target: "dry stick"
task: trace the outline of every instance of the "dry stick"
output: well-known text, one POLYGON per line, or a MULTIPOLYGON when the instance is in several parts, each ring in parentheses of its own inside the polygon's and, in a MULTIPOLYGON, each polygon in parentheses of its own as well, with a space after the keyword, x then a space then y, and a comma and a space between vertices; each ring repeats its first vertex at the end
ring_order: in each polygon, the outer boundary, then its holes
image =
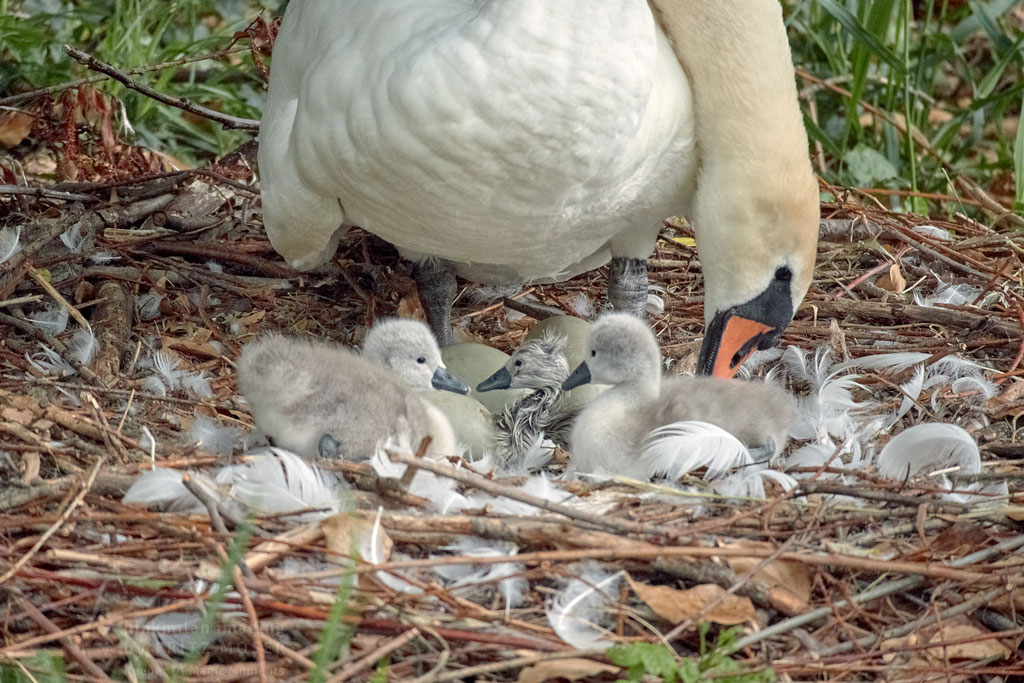
POLYGON ((1009 339, 1020 339, 1021 329, 1019 324, 996 319, 990 314, 981 314, 947 308, 918 306, 900 303, 889 303, 862 301, 823 300, 814 302, 814 306, 820 314, 831 316, 852 315, 871 320, 920 322, 954 326, 967 329, 980 328, 1003 334, 1009 339))
MULTIPOLYGON (((415 568, 427 568, 452 564, 476 564, 485 565, 510 562, 529 563, 590 559, 617 560, 680 557, 692 559, 726 557, 759 558, 776 557, 780 560, 789 560, 813 566, 826 566, 845 567, 883 573, 895 572, 913 574, 920 577, 990 584, 1006 582, 1009 578, 1002 574, 956 569, 962 564, 954 562, 948 565, 873 559, 857 556, 834 554, 808 554, 797 552, 786 552, 776 555, 776 549, 728 547, 722 548, 671 546, 654 546, 646 543, 646 547, 633 547, 620 549, 596 548, 577 550, 540 551, 508 556, 457 556, 398 561, 357 567, 354 571, 358 573, 415 568)), ((331 570, 323 575, 334 575, 344 570, 331 570)), ((1024 577, 1012 583, 1024 585, 1024 577)))
MULTIPOLYGON (((821 651, 815 654, 815 659, 841 654, 858 647, 872 647, 889 639, 902 637, 932 624, 939 620, 961 615, 988 604, 993 600, 1006 594, 1006 588, 1001 586, 979 594, 963 602, 949 608, 937 614, 931 613, 914 622, 902 625, 885 631, 881 634, 873 634, 851 641, 847 641, 821 651)), ((922 647, 935 647, 930 644, 922 647)))
POLYGON ((33 557, 52 535, 58 531, 67 521, 71 514, 81 503, 91 488, 102 465, 106 458, 101 456, 94 464, 92 469, 87 476, 78 495, 72 501, 54 524, 47 529, 29 551, 16 561, 12 567, 0 577, 0 584, 4 583, 16 573, 33 557))
POLYGON ((49 282, 36 268, 29 266, 28 273, 33 280, 52 298, 56 301, 58 305, 68 311, 69 315, 84 329, 89 329, 90 325, 79 310, 70 304, 49 282))
POLYGON ((599 527, 624 533, 669 535, 675 532, 670 529, 628 522, 586 512, 525 493, 515 488, 504 486, 480 476, 464 470, 457 470, 449 465, 418 458, 414 455, 386 450, 387 454, 393 462, 405 464, 415 468, 423 469, 444 477, 472 486, 492 495, 497 495, 529 504, 541 509, 549 511, 599 527))
MULTIPOLYGON (((109 677, 80 649, 71 637, 66 636, 59 639, 67 653, 95 680, 102 681, 112 681, 109 677)), ((26 597, 18 598, 18 604, 30 617, 34 621, 50 634, 58 633, 60 629, 51 621, 32 603, 26 597)))
POLYGON ((377 648, 345 668, 336 675, 330 678, 328 683, 343 683, 364 669, 371 666, 382 658, 420 635, 420 629, 412 626, 408 631, 377 648))
MULTIPOLYGON (((257 663, 261 682, 266 683, 267 679, 266 656, 264 646, 264 638, 256 612, 240 568, 237 564, 233 569, 233 579, 246 612, 252 630, 253 644, 256 651, 257 663)), ((223 561, 228 561, 228 557, 225 551, 217 544, 217 551, 223 561)))
MULTIPOLYGON (((878 586, 856 595, 848 600, 841 600, 829 606, 819 608, 804 614, 784 620, 753 634, 747 636, 735 642, 729 651, 733 652, 771 637, 785 633, 826 616, 834 611, 852 604, 858 604, 897 593, 912 590, 925 583, 925 577, 922 575, 909 577, 878 586)), ((1024 546, 1024 534, 1004 541, 990 548, 976 552, 950 562, 950 566, 959 567, 972 564, 1006 552, 1010 552, 1024 546)), ((1005 592, 1005 585, 999 588, 1005 592)), ((893 571, 903 571, 894 567, 893 571)))
POLYGON ((0 184, 0 195, 17 195, 30 196, 42 198, 70 201, 94 202, 99 201, 99 198, 89 195, 77 193, 63 192, 40 187, 34 187, 6 184, 0 184))
MULTIPOLYGON (((107 80, 109 76, 101 75, 76 80, 14 95, 4 98, 0 98, 0 106, 8 106, 37 97, 56 93, 107 80)), ((249 52, 249 47, 232 47, 213 52, 205 55, 184 57, 177 60, 150 65, 141 66, 126 70, 124 74, 135 75, 212 59, 216 59, 240 52, 249 52)))
POLYGON ((82 51, 76 49, 68 45, 64 45, 63 50, 70 56, 90 69, 103 73, 118 81, 125 86, 157 101, 217 122, 226 128, 230 128, 253 131, 259 131, 259 121, 227 115, 180 98, 170 96, 153 89, 138 82, 111 66, 82 51))
POLYGON ((122 613, 115 614, 71 627, 58 632, 39 635, 28 638, 22 641, 13 642, 0 649, 0 655, 8 655, 13 652, 17 652, 66 637, 79 635, 90 631, 97 630, 119 623, 186 609, 194 608, 201 603, 201 598, 189 598, 164 605, 134 612, 122 613))

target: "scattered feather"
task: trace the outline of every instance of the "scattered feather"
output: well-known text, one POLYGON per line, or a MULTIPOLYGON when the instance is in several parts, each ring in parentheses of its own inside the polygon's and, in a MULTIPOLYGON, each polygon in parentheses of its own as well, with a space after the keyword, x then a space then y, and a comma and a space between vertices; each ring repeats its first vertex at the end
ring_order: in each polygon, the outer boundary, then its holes
POLYGON ((588 320, 592 319, 595 314, 595 307, 593 302, 589 296, 584 292, 580 292, 575 296, 569 300, 568 305, 574 311, 578 317, 588 320))
POLYGON ((214 394, 208 378, 207 378, 203 372, 197 373, 185 373, 180 378, 182 386, 187 392, 198 398, 213 398, 214 394))
POLYGON ((30 322, 43 331, 51 335, 60 335, 66 330, 69 318, 69 311, 65 308, 61 306, 52 304, 47 306, 45 310, 37 314, 32 318, 28 318, 30 322))
POLYGON ((346 506, 345 489, 339 479, 331 473, 316 468, 300 457, 283 449, 269 448, 265 454, 255 456, 247 463, 221 468, 216 477, 217 483, 229 485, 229 495, 247 506, 251 510, 264 514, 295 512, 301 510, 310 511, 293 518, 300 522, 314 521, 341 512, 346 506))
MULTIPOLYGON (((196 612, 166 612, 147 619, 141 619, 136 624, 137 631, 149 635, 155 653, 167 660, 186 656, 196 643, 202 639, 212 642, 212 634, 201 635, 202 617, 196 612)), ((203 648, 210 643, 205 641, 203 648)))
POLYGON ((178 470, 163 468, 154 468, 139 475, 123 497, 122 502, 161 508, 169 512, 192 513, 202 512, 206 510, 202 502, 187 489, 182 482, 184 473, 178 470))
POLYGON ((925 372, 925 367, 922 365, 918 365, 911 378, 900 386, 902 397, 901 403, 891 423, 894 424, 906 415, 916 404, 924 388, 925 372))
POLYGON ((141 386, 143 392, 157 396, 165 397, 168 393, 167 385, 164 382, 158 375, 150 375, 143 379, 141 386))
POLYGON ((83 365, 87 365, 93 360, 99 349, 99 342, 90 327, 76 329, 68 346, 69 354, 83 365))
POLYGON ((898 352, 896 353, 871 355, 853 359, 836 365, 834 370, 858 369, 863 370, 879 370, 887 373, 896 374, 928 360, 932 354, 920 352, 898 352))
POLYGON ((563 641, 578 649, 606 648, 614 643, 606 637, 609 631, 601 627, 601 614, 618 593, 618 586, 624 575, 622 571, 611 574, 604 573, 595 563, 587 566, 579 578, 572 579, 546 606, 546 614, 551 627, 563 641))
POLYGON ((752 458, 748 450, 735 436, 718 426, 698 421, 682 421, 654 429, 646 438, 646 446, 641 456, 649 476, 665 476, 673 481, 701 467, 707 467, 707 480, 714 480, 736 467, 752 463, 752 458))
POLYGON ((735 498, 748 499, 765 499, 764 480, 769 479, 775 481, 783 490, 788 492, 797 486, 797 481, 793 476, 768 468, 760 468, 753 466, 740 468, 735 472, 712 482, 712 490, 719 495, 735 498))
POLYGON ((218 455, 232 455, 236 444, 240 441, 242 431, 234 427, 220 425, 211 418, 204 415, 196 415, 189 430, 189 436, 191 443, 198 445, 203 451, 218 455))
POLYGON ((59 354, 43 344, 39 344, 42 350, 30 357, 26 352, 25 356, 26 360, 35 368, 44 375, 55 375, 59 377, 69 377, 75 375, 76 371, 73 366, 59 354))
POLYGON ((645 304, 644 311, 647 314, 654 316, 659 316, 663 314, 665 310, 665 305, 664 300, 659 294, 649 293, 645 304))
MULTIPOLYGON (((910 427, 889 441, 879 454, 876 462, 879 475, 889 479, 900 480, 920 474, 929 474, 934 471, 955 468, 958 474, 974 474, 980 471, 981 463, 979 450, 973 438, 962 428, 952 424, 928 423, 910 427)), ((950 488, 943 475, 944 486, 950 488)))
POLYGON ((81 254, 85 245, 88 235, 83 231, 81 221, 77 221, 60 235, 61 242, 74 254, 81 254))
POLYGON ((952 241, 951 233, 946 229, 930 225, 920 225, 912 227, 912 230, 917 233, 922 235, 939 241, 948 242, 952 241))
POLYGON ((151 291, 141 295, 138 299, 138 309, 140 319, 144 322, 148 322, 157 319, 161 314, 160 305, 165 296, 154 291, 151 291))
POLYGON ((18 226, 14 228, 6 227, 0 230, 0 264, 2 264, 11 258, 20 248, 20 241, 21 227, 18 226))

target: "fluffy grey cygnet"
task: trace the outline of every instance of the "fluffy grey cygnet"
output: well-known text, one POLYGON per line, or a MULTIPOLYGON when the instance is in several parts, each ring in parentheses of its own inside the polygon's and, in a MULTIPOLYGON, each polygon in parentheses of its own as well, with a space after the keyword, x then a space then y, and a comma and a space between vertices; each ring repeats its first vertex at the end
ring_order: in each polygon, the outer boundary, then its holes
POLYGON ((654 429, 680 421, 703 421, 725 429, 753 451, 767 451, 756 459, 765 459, 777 453, 784 447, 796 413, 795 401, 785 390, 770 385, 709 377, 682 376, 666 379, 662 378, 660 350, 652 330, 640 319, 626 314, 608 313, 597 320, 588 339, 586 360, 577 367, 563 385, 566 390, 591 381, 613 385, 580 412, 572 430, 570 450, 573 470, 580 472, 600 472, 644 479, 649 475, 641 456, 646 438, 654 429))
POLYGON ((567 338, 552 332, 545 332, 541 337, 524 342, 510 357, 504 366, 478 385, 477 391, 483 392, 498 389, 532 389, 531 393, 508 405, 495 419, 496 444, 495 453, 500 470, 515 471, 521 467, 531 447, 543 436, 560 446, 568 446, 572 423, 576 415, 575 411, 560 410, 558 404, 564 393, 561 385, 569 375, 569 368, 564 354, 567 338))
POLYGON ((468 387, 445 369, 436 340, 422 322, 396 319, 381 322, 367 334, 362 355, 336 345, 270 334, 244 348, 237 365, 239 388, 248 402, 256 425, 281 447, 306 457, 340 457, 357 462, 372 457, 378 444, 393 438, 415 449, 426 435, 433 438, 427 455, 446 455, 454 453, 455 443, 451 425, 441 412, 418 397, 417 390, 433 388, 468 393, 468 387))

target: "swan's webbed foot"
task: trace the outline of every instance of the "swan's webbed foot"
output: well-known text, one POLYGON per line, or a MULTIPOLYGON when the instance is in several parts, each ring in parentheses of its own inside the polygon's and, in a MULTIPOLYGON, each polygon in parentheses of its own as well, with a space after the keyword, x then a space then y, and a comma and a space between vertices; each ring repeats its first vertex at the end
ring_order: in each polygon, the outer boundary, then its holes
POLYGON ((616 311, 632 314, 642 318, 647 301, 648 289, 647 263, 646 259, 622 257, 612 257, 610 265, 611 269, 608 288, 608 299, 616 311))
POLYGON ((451 318, 451 309, 457 293, 457 285, 455 269, 450 262, 440 258, 431 257, 415 263, 413 275, 418 286, 420 299, 429 325, 441 347, 453 344, 451 318))

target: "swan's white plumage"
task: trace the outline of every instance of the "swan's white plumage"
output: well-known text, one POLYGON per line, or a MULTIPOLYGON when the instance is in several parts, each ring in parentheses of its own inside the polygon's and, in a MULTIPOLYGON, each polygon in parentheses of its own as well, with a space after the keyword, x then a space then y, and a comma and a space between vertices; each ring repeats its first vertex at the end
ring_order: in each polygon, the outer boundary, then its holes
POLYGON ((406 257, 436 256, 451 261, 462 276, 485 283, 561 280, 601 265, 611 257, 647 259, 664 218, 683 213, 694 220, 707 282, 708 314, 748 301, 766 289, 779 266, 793 270, 793 307, 801 300, 811 279, 818 223, 817 185, 810 166, 785 29, 778 4, 769 0, 728 7, 709 0, 687 3, 604 0, 306 0, 289 4, 276 44, 268 96, 261 127, 260 164, 264 222, 273 246, 296 268, 309 269, 329 259, 346 227, 356 224, 395 244, 406 257))
POLYGON ((276 43, 271 84, 261 132, 260 165, 264 190, 264 220, 274 246, 296 267, 311 267, 333 254, 340 224, 360 225, 411 254, 440 255, 462 264, 466 275, 478 280, 561 278, 601 264, 609 257, 609 240, 636 241, 635 256, 647 257, 662 219, 682 210, 695 174, 690 91, 681 67, 645 3, 608 3, 584 9, 582 3, 389 0, 382 2, 292 2, 276 43), (495 251, 495 235, 518 235, 495 251))

